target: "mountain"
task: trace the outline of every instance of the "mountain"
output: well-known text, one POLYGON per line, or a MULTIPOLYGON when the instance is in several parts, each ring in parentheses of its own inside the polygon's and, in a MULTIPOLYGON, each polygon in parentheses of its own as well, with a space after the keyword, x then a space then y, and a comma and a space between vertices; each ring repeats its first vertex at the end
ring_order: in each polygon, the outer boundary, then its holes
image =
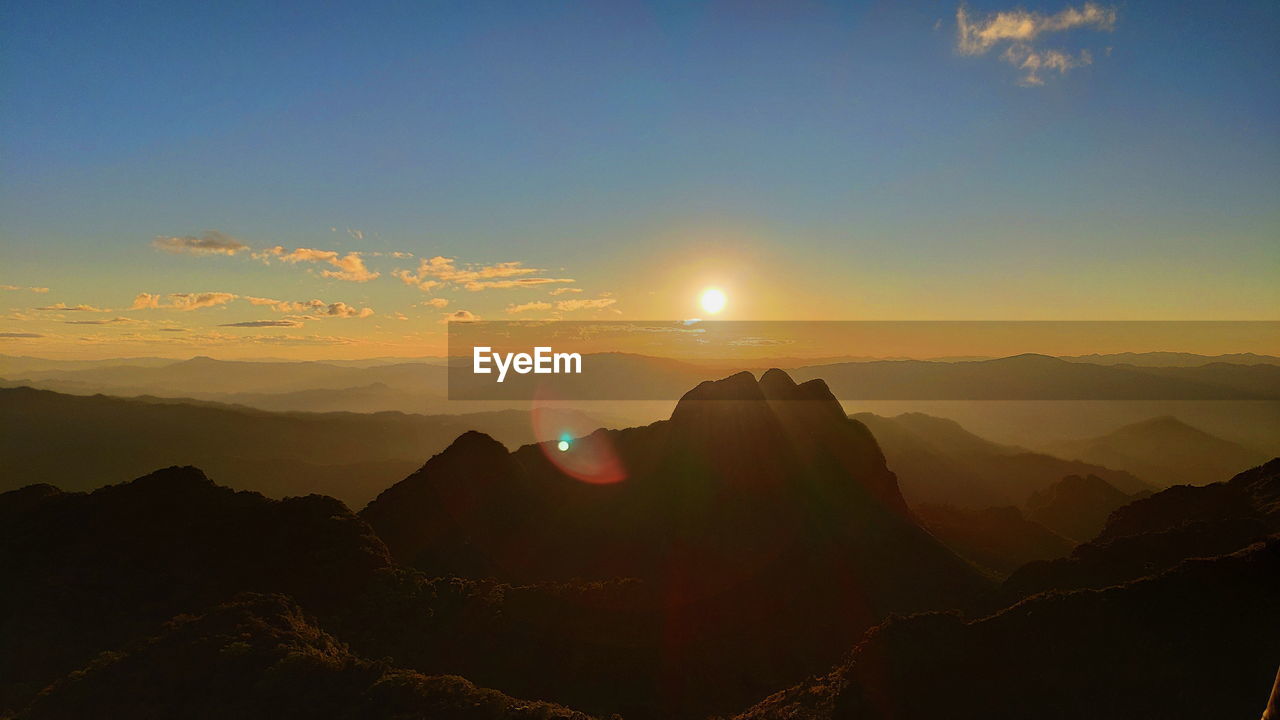
POLYGON ((123 484, 106 486, 91 493, 66 493, 45 484, 0 494, 0 573, 7 587, 0 599, 0 709, 17 697, 37 691, 47 682, 87 664, 99 652, 115 648, 180 613, 198 611, 243 590, 288 593, 315 610, 336 608, 372 582, 377 572, 392 565, 386 549, 365 524, 334 499, 315 495, 278 501, 214 485, 199 469, 174 466, 123 484))
POLYGON ((229 717, 268 720, 338 717, 379 719, 428 718, 435 720, 589 720, 587 715, 547 703, 516 700, 497 691, 480 688, 457 676, 429 676, 358 656, 322 628, 287 596, 246 593, 198 614, 181 615, 168 622, 156 635, 132 642, 56 682, 21 712, 25 720, 50 720, 73 717, 229 717))
POLYGON ((1280 653, 1280 637, 1273 630, 1280 613, 1280 537, 1272 537, 1231 555, 1188 560, 1160 574, 1103 589, 1038 594, 991 616, 967 621, 956 614, 932 613, 890 620, 869 633, 836 669, 773 695, 736 717, 740 720, 814 720, 970 718, 1086 718, 1126 720, 1133 718, 1198 719, 1213 717, 1256 717, 1267 701, 1280 653))
POLYGON ((1027 503, 1030 518, 1065 537, 1081 542, 1091 539, 1103 529, 1111 512, 1127 504, 1138 497, 1121 491, 1096 475, 1070 475, 1045 489, 1032 494, 1027 503))
POLYGON ((1124 426, 1104 435, 1058 444, 1054 450, 1055 454, 1128 471, 1159 488, 1180 484, 1203 484, 1219 480, 1261 463, 1268 458, 1259 452, 1212 435, 1170 416, 1163 416, 1124 426))
MULTIPOLYGON (((529 413, 511 410, 474 414, 431 416, 384 413, 283 414, 205 403, 67 395, 27 388, 0 389, 0 485, 0 490, 44 482, 75 491, 139 476, 156 467, 178 464, 197 464, 239 488, 256 490, 276 497, 323 492, 358 506, 420 465, 421 459, 445 447, 451 439, 471 428, 481 429, 514 446, 538 439, 529 413)), ((577 412, 543 410, 552 420, 547 426, 596 427, 598 422, 577 412)))
POLYGON ((663 601, 656 609, 667 632, 663 661, 682 678, 669 691, 684 715, 728 710, 727 701, 814 670, 837 657, 860 632, 887 613, 963 604, 986 585, 971 568, 916 523, 873 437, 861 423, 848 419, 821 380, 797 385, 781 370, 769 370, 758 380, 747 372, 699 385, 680 399, 669 420, 620 431, 603 430, 572 440, 564 452, 551 444, 527 445, 511 453, 483 434, 469 432, 410 476, 383 493, 360 512, 402 563, 410 563, 429 574, 495 578, 507 582, 635 577, 663 601), (707 704, 694 679, 720 687, 720 705, 707 704))
POLYGON ((980 566, 1001 575, 1007 575, 1017 568, 1033 561, 1053 559, 1067 555, 1074 545, 1072 541, 1025 517, 1019 508, 1011 506, 986 508, 974 510, 945 505, 921 504, 913 508, 922 525, 956 553, 980 566))
POLYGON ((1139 492, 1150 487, 1128 473, 1088 463, 1063 459, 1013 446, 999 445, 968 432, 954 421, 916 413, 908 413, 888 418, 865 412, 851 416, 868 427, 884 451, 889 466, 896 474, 909 504, 942 504, 965 508, 1023 505, 1032 494, 1049 486, 1067 475, 1096 475, 1129 492, 1139 492))
POLYGON ((1114 511, 1097 537, 1073 550, 1069 558, 1031 563, 1017 570, 1004 582, 1004 597, 1011 600, 1051 589, 1099 588, 1133 579, 1171 567, 1184 559, 1230 553, 1280 531, 1280 458, 1234 476, 1229 481, 1203 486, 1176 486, 1132 502, 1114 511))

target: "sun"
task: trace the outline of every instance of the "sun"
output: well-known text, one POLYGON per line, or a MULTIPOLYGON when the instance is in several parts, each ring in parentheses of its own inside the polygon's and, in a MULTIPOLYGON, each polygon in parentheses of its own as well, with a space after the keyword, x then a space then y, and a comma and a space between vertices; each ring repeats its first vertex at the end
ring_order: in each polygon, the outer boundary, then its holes
POLYGON ((708 288, 702 294, 700 300, 700 304, 703 310, 709 314, 717 314, 723 309, 727 301, 725 294, 721 290, 714 288, 708 288))

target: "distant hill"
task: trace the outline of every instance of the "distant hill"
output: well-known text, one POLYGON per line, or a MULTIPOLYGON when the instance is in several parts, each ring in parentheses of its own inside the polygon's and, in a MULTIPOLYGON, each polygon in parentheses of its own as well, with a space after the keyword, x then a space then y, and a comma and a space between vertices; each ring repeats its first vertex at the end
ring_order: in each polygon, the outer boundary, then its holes
POLYGON ((963 557, 998 574, 1007 575, 1019 567, 1033 561, 1054 559, 1067 555, 1074 545, 1073 541, 1056 533, 1037 522, 1027 519, 1017 507, 993 507, 974 510, 942 505, 922 504, 913 508, 921 523, 945 544, 963 557))
MULTIPOLYGON (((131 479, 158 467, 177 464, 200 464, 218 479, 242 489, 250 489, 279 497, 317 492, 331 495, 358 506, 400 479, 463 432, 477 427, 514 446, 536 440, 529 413, 511 410, 461 415, 424 416, 397 413, 355 414, 274 413, 214 404, 68 395, 28 388, 0 389, 0 479, 0 490, 40 481, 76 491, 131 479)), ((599 424, 577 413, 564 413, 565 425, 593 428, 599 424)))
POLYGON ((1186 558, 1227 554, 1280 531, 1280 458, 1239 474, 1227 481, 1203 486, 1176 486, 1128 504, 1113 512, 1096 538, 1076 548, 1068 558, 1032 563, 1018 570, 1004 584, 1006 601, 1052 589, 1101 588, 1167 569, 1186 558))
POLYGON ((1265 461, 1268 457, 1261 453, 1202 431, 1170 416, 1163 416, 1125 426, 1101 436, 1057 444, 1053 449, 1055 454, 1128 471, 1159 488, 1179 484, 1203 484, 1217 481, 1265 461))
POLYGON ((1247 366, 1218 363, 1197 367, 1157 368, 1072 362, 1043 355, 1027 354, 991 360, 950 362, 912 360, 844 363, 797 368, 791 372, 799 381, 819 377, 826 379, 835 395, 844 400, 1249 400, 1280 400, 1280 365, 1247 366))
POLYGON ((1148 493, 1129 494, 1121 491, 1096 475, 1071 475, 1044 489, 1033 493, 1026 503, 1030 518, 1050 529, 1078 543, 1091 539, 1103 529, 1110 514, 1115 510, 1148 493))
POLYGON ((889 419, 866 412, 851 416, 868 426, 883 450, 889 466, 897 475, 905 497, 912 504, 930 503, 952 505, 963 509, 1025 504, 1030 496, 1069 475, 1096 475, 1131 494, 1151 488, 1127 472, 990 442, 967 431, 954 421, 910 412, 889 419))
POLYGON ((1147 352, 1137 353, 1092 354, 1075 356, 1059 356, 1062 360, 1102 365, 1129 365, 1147 367, 1197 367, 1213 363, 1226 363, 1242 365, 1280 365, 1280 357, 1250 353, 1237 353, 1211 356, 1180 352, 1147 352))

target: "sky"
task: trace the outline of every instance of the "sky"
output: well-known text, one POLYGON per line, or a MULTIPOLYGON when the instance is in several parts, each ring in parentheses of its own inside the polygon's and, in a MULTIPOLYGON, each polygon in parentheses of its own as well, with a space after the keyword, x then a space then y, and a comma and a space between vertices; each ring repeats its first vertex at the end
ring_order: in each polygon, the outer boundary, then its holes
POLYGON ((324 358, 440 354, 449 319, 680 319, 698 316, 704 289, 720 288, 727 299, 718 319, 766 320, 1277 320, 1280 295, 1280 5, 1275 3, 743 2, 124 3, 9 0, 0 14, 0 353, 54 357, 173 356, 324 358))

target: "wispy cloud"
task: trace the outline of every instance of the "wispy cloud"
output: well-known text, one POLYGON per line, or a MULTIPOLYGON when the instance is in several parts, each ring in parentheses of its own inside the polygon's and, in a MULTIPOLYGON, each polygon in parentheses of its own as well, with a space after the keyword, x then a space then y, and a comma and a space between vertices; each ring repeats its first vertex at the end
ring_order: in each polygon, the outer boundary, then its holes
POLYGON ((1078 52, 1056 49, 1041 49, 1036 45, 1044 35, 1079 29, 1110 31, 1114 29, 1117 19, 1116 8, 1086 2, 1081 8, 1069 7, 1055 14, 1049 15, 1019 9, 999 12, 980 18, 971 18, 965 6, 960 4, 956 12, 957 48, 960 53, 975 56, 984 54, 1000 45, 1007 46, 999 58, 1020 70, 1019 84, 1029 86, 1044 85, 1046 73, 1066 74, 1070 69, 1092 64, 1092 54, 1084 48, 1078 52))
POLYGON ((35 333, 23 332, 0 332, 0 338, 11 339, 36 338, 41 338, 45 336, 35 333))
POLYGON ((136 322, 128 317, 116 317, 110 319, 88 320, 64 321, 65 324, 76 325, 98 325, 119 324, 136 322))
POLYGON ((581 293, 584 291, 580 288, 570 287, 561 287, 551 290, 549 294, 552 296, 556 296, 566 294, 581 293))
POLYGON ((437 297, 419 303, 420 306, 425 307, 431 307, 440 309, 448 306, 450 302, 449 299, 437 297))
POLYGON ((0 285, 0 290, 9 291, 28 291, 41 294, 50 292, 48 287, 19 286, 15 285, 0 285))
POLYGON ((505 312, 509 314, 517 314, 529 311, 539 311, 551 309, 552 303, 541 301, 535 301, 516 305, 510 305, 506 308, 505 312))
POLYGON ((282 320, 248 321, 232 323, 225 323, 218 325, 222 327, 256 328, 273 327, 301 327, 303 323, 295 320, 285 319, 282 320))
POLYGON ((306 301, 282 301, 269 298, 255 297, 245 297, 247 301, 254 305, 269 307, 278 312, 285 313, 301 313, 321 317, 348 318, 366 318, 375 314, 374 310, 368 307, 357 308, 342 302, 327 302, 317 299, 306 301))
POLYGON ((55 304, 36 308, 36 310, 46 311, 79 312, 111 312, 110 308, 100 308, 90 305, 84 304, 80 304, 72 306, 67 305, 64 303, 60 302, 55 304))
POLYGON ((247 245, 235 238, 216 230, 208 230, 197 236, 159 236, 153 239, 152 246, 158 249, 168 252, 201 255, 233 255, 249 249, 247 245))
POLYGON ((541 269, 526 267, 519 261, 504 262, 490 265, 474 264, 459 266, 454 258, 437 256, 420 260, 417 270, 398 269, 391 274, 407 285, 414 286, 426 292, 439 287, 461 287, 472 292, 488 289, 500 289, 576 282, 570 278, 531 277, 545 271, 541 269))
POLYGON ((443 315, 442 323, 457 322, 472 322, 481 320, 481 317, 467 310, 457 310, 443 315))
POLYGON ((277 246, 253 253, 254 258, 268 262, 275 259, 294 264, 304 262, 326 264, 335 269, 324 270, 320 273, 323 277, 361 283, 381 277, 379 272, 369 270, 359 252, 348 252, 344 255, 336 251, 307 248, 297 248, 290 251, 281 246, 277 246))
POLYGON ((164 295, 143 292, 136 296, 131 306, 132 310, 151 309, 174 309, 184 311, 189 311, 226 304, 236 299, 238 295, 223 292, 185 293, 172 293, 164 295))
POLYGON ((572 311, 590 309, 602 309, 613 305, 617 302, 616 298, 608 297, 600 297, 592 299, 577 299, 560 301, 555 304, 556 310, 561 311, 572 311))

